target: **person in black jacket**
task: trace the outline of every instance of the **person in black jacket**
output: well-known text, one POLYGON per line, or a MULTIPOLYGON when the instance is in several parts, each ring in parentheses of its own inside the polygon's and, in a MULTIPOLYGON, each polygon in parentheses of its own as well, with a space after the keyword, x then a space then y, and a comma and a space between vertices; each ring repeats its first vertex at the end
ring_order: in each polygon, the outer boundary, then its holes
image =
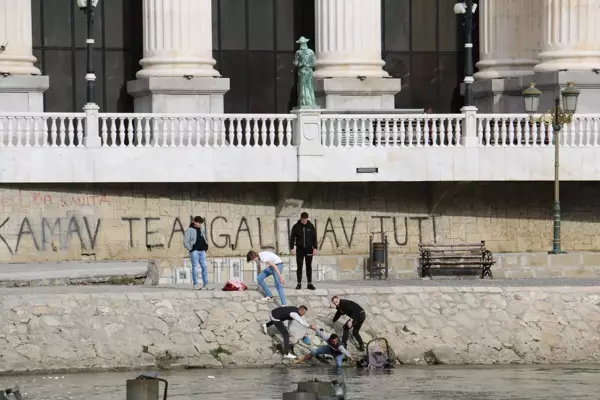
POLYGON ((312 280, 312 263, 313 257, 317 252, 317 236, 316 229, 312 223, 308 220, 308 213, 302 211, 300 218, 291 230, 289 247, 291 251, 292 255, 296 254, 297 270, 297 284, 296 289, 301 289, 303 263, 306 261, 307 288, 311 290, 315 290, 312 280))
POLYGON ((364 351, 364 343, 359 332, 366 318, 366 314, 363 308, 359 305, 351 300, 341 299, 337 296, 332 296, 332 302, 337 310, 332 322, 336 322, 343 314, 349 317, 348 321, 344 325, 343 329, 342 342, 343 346, 346 348, 350 329, 354 329, 352 333, 359 346, 358 348, 360 352, 364 351))
POLYGON ((265 335, 268 335, 268 328, 274 325, 283 337, 283 348, 284 358, 291 359, 297 358, 294 354, 290 353, 290 335, 288 330, 294 320, 306 328, 310 328, 316 331, 316 326, 307 324, 303 317, 307 311, 307 307, 303 305, 299 306, 300 307, 286 306, 278 307, 272 310, 269 315, 269 322, 262 324, 262 328, 265 335), (284 321, 287 321, 287 327, 285 326, 284 321))

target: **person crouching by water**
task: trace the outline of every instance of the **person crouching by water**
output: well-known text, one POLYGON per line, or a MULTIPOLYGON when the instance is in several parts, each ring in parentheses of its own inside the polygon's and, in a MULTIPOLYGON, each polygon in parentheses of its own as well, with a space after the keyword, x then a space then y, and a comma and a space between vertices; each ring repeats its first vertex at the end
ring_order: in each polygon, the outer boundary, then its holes
POLYGON ((208 275, 207 258, 208 242, 206 238, 206 234, 203 228, 204 219, 199 216, 195 216, 192 222, 184 233, 184 248, 189 251, 192 265, 192 274, 193 286, 195 290, 208 289, 208 275), (201 288, 198 282, 198 265, 200 265, 203 284, 201 288))
POLYGON ((280 257, 269 251, 263 251, 259 253, 250 250, 247 254, 247 262, 256 261, 267 264, 267 266, 257 277, 257 281, 260 287, 263 289, 265 296, 261 301, 269 302, 273 301, 273 296, 271 291, 264 280, 273 274, 275 285, 279 295, 281 304, 283 307, 287 304, 283 285, 286 284, 282 274, 283 270, 283 263, 280 257))
POLYGON ((340 341, 338 335, 334 333, 332 334, 326 334, 322 328, 316 331, 318 336, 324 340, 328 344, 313 349, 310 354, 306 355, 296 363, 300 363, 311 360, 314 357, 322 355, 330 355, 335 358, 336 367, 341 368, 344 358, 348 358, 353 364, 355 361, 352 356, 340 341))
POLYGON ((290 339, 289 328, 294 320, 303 326, 310 329, 316 330, 316 325, 309 325, 303 318, 307 311, 307 307, 303 305, 297 307, 289 306, 279 307, 272 310, 269 315, 270 321, 262 325, 263 332, 267 335, 269 326, 274 325, 283 337, 283 350, 284 358, 290 359, 294 359, 297 357, 290 352, 290 339), (287 328, 284 324, 284 321, 288 321, 287 328))
POLYGON ((336 307, 337 311, 333 318, 333 322, 335 322, 343 315, 350 317, 343 327, 342 344, 347 347, 350 329, 354 330, 352 333, 358 344, 358 348, 361 352, 365 350, 363 340, 359 332, 366 318, 366 314, 363 308, 353 301, 345 299, 341 299, 337 296, 332 296, 332 304, 336 307))

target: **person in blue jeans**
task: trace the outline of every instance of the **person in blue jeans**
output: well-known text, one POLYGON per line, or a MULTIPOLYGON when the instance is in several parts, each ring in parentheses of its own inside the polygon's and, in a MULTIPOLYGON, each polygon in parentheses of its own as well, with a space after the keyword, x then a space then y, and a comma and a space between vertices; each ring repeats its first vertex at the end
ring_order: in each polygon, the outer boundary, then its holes
POLYGON ((282 307, 287 304, 283 285, 285 284, 285 280, 282 274, 283 272, 283 263, 280 257, 269 251, 265 251, 258 253, 254 251, 249 251, 247 255, 247 262, 254 262, 263 263, 268 266, 258 275, 257 280, 259 286, 263 289, 265 296, 261 301, 269 302, 273 301, 273 295, 265 281, 266 278, 272 275, 274 279, 275 285, 279 295, 282 307))
POLYGON ((306 355, 297 362, 300 363, 310 360, 314 357, 325 355, 330 355, 334 357, 336 365, 336 367, 341 368, 344 358, 348 358, 354 364, 354 359, 342 344, 337 334, 334 333, 330 335, 326 334, 322 329, 320 329, 315 331, 319 337, 324 340, 327 344, 313 349, 311 353, 306 355))
POLYGON ((200 216, 196 216, 184 234, 184 247, 189 251, 192 265, 192 277, 194 290, 208 289, 208 275, 207 258, 208 242, 206 238, 206 234, 203 228, 204 219, 200 216), (198 280, 198 264, 201 268, 203 286, 200 286, 198 280))

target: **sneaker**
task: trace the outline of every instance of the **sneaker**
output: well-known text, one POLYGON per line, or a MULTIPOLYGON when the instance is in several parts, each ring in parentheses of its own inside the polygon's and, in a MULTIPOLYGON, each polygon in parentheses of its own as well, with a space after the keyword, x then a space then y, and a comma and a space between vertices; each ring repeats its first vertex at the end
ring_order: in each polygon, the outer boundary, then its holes
POLYGON ((207 286, 209 285, 203 285, 205 286, 201 289, 206 290, 213 290, 215 289, 207 286))
POLYGON ((261 301, 266 302, 271 302, 273 301, 273 297, 265 296, 265 297, 261 299, 261 301))
POLYGON ((267 324, 262 324, 262 329, 264 334, 267 335, 268 335, 268 329, 267 324))
POLYGON ((297 356, 291 353, 288 353, 284 355, 283 358, 288 359, 296 359, 297 357, 297 356))
POLYGON ((311 283, 310 282, 307 286, 307 289, 312 290, 316 290, 315 286, 311 283))
POLYGON ((296 285, 296 289, 299 290, 302 288, 301 283, 299 283, 296 285))
POLYGON ((196 284, 194 285, 193 286, 193 290, 202 290, 202 287, 200 285, 196 284))

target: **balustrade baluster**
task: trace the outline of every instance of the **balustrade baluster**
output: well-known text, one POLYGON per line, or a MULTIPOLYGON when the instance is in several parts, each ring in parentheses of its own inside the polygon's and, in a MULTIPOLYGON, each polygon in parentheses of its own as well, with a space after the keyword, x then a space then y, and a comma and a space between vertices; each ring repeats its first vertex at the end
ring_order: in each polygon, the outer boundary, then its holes
POLYGON ((516 121, 516 135, 515 140, 517 141, 513 144, 517 146, 517 147, 521 147, 523 138, 523 131, 522 126, 523 122, 521 118, 517 118, 516 121))
POLYGON ((243 122, 243 135, 244 141, 243 146, 246 147, 250 147, 251 143, 251 127, 250 122, 251 118, 242 118, 244 119, 240 119, 239 123, 242 124, 243 122))
POLYGON ((74 118, 72 117, 67 117, 67 122, 68 128, 67 126, 68 132, 68 142, 67 146, 70 147, 75 147, 74 143, 75 139, 75 135, 74 118))
POLYGON ((288 119, 290 118, 286 119, 286 131, 285 136, 286 134, 286 147, 291 147, 293 144, 292 135, 292 131, 293 119, 288 119))
POLYGON ((372 125, 373 123, 376 124, 375 128, 373 129, 374 137, 372 141, 373 145, 376 147, 381 147, 382 145, 382 141, 381 143, 382 138, 382 134, 381 127, 382 120, 380 119, 374 119, 371 124, 372 125))
POLYGON ((186 121, 186 127, 187 129, 186 133, 187 137, 187 141, 184 146, 183 142, 184 142, 182 138, 182 142, 179 147, 192 147, 192 143, 194 134, 194 130, 196 122, 196 118, 187 118, 186 121))
POLYGON ((161 131, 159 127, 160 125, 159 120, 156 118, 152 118, 152 123, 151 121, 152 127, 151 138, 152 146, 155 147, 160 147, 160 142, 159 144, 160 139, 160 135, 161 131))
POLYGON ((211 119, 206 117, 196 119, 195 135, 195 139, 196 138, 194 147, 215 147, 214 142, 211 146, 211 141, 216 142, 213 131, 213 127, 211 123, 211 119))
POLYGON ((125 123, 127 133, 125 146, 133 147, 134 145, 134 118, 128 117, 130 118, 125 118, 123 119, 123 123, 125 123))
POLYGON ((279 147, 283 147, 285 145, 284 140, 284 123, 285 119, 281 118, 276 118, 277 124, 277 144, 279 147))
POLYGON ((330 137, 331 133, 329 127, 330 125, 331 127, 331 120, 329 119, 322 119, 321 122, 321 143, 325 146, 327 147, 331 147, 332 138, 330 137))
POLYGON ((143 147, 151 147, 151 142, 150 144, 151 136, 151 123, 150 118, 146 117, 148 118, 143 118, 144 124, 143 131, 143 147))
POLYGON ((507 118, 508 128, 508 140, 506 144, 509 146, 514 146, 515 136, 515 131, 514 126, 515 120, 518 124, 518 118, 514 119, 514 120, 511 118, 507 118))
POLYGON ((23 127, 24 133, 24 138, 23 136, 24 142, 23 147, 31 147, 30 143, 31 137, 30 127, 29 125, 30 119, 25 117, 23 121, 24 125, 24 129, 23 127))
POLYGON ((77 123, 76 130, 76 147, 84 147, 83 141, 84 137, 83 117, 79 117, 75 119, 77 123))
POLYGON ((143 126, 142 121, 143 121, 141 117, 134 117, 131 122, 134 126, 134 137, 133 141, 128 145, 132 146, 143 146, 143 126))
MULTIPOLYGON (((40 136, 41 134, 39 124, 40 126, 40 120, 44 120, 43 119, 38 117, 34 117, 33 120, 33 147, 41 147, 40 144, 40 136)), ((2 139, 0 137, 0 143, 2 139)))
POLYGON ((275 127, 274 122, 275 124, 275 118, 267 118, 267 119, 269 123, 269 147, 273 147, 275 144, 275 127))
POLYGON ((50 130, 51 140, 51 144, 50 142, 51 147, 56 147, 57 145, 57 130, 56 117, 50 117, 51 123, 50 130))
POLYGON ((398 147, 399 134, 398 129, 398 123, 402 123, 402 120, 392 119, 391 122, 392 126, 391 141, 391 147, 395 147, 394 148, 398 147))
MULTIPOLYGON (((455 147, 460 145, 463 136, 462 127, 462 123, 463 119, 461 118, 456 118, 454 121, 454 129, 453 140, 453 144, 455 147)), ((480 145, 480 139, 478 136, 477 141, 477 145, 480 145)))
POLYGON ((267 122, 266 118, 262 117, 260 119, 259 117, 260 135, 260 146, 263 147, 267 145, 267 134, 268 136, 267 127, 267 122))
POLYGON ((417 122, 417 138, 416 147, 422 147, 425 145, 425 141, 427 137, 428 137, 430 133, 429 124, 428 125, 429 120, 426 118, 422 119, 418 119, 417 122))

